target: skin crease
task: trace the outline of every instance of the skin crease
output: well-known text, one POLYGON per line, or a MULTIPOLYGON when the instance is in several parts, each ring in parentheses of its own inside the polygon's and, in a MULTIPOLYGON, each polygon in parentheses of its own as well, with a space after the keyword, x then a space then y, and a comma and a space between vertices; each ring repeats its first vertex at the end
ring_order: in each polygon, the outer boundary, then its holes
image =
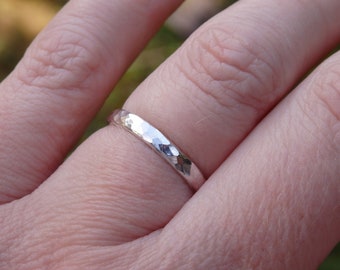
POLYGON ((111 3, 105 0, 91 1, 76 0, 69 3, 36 39, 27 51, 23 59, 11 75, 1 84, 0 91, 1 117, 0 128, 7 131, 0 133, 0 140, 8 142, 0 146, 0 183, 3 187, 0 191, 0 203, 4 203, 28 194, 55 171, 96 113, 123 73, 157 30, 165 18, 182 2, 178 0, 172 1, 124 1, 123 5, 118 1, 111 3), (49 118, 41 115, 53 115, 53 121, 49 118), (17 130, 18 124, 24 130, 17 130), (121 29, 125 29, 125 34, 121 33, 121 29), (17 163, 22 164, 18 169, 17 163), (22 144, 26 147, 17 147, 22 144))
POLYGON ((340 53, 332 55, 294 89, 293 85, 340 41, 339 16, 340 2, 336 0, 304 1, 243 0, 212 19, 198 30, 183 46, 139 87, 125 104, 126 108, 146 119, 166 134, 196 162, 209 180, 194 194, 175 171, 140 141, 117 126, 109 126, 99 131, 86 141, 59 167, 60 161, 127 66, 160 24, 181 1, 144 1, 136 6, 136 1, 100 1, 94 10, 92 1, 75 0, 70 2, 32 45, 17 68, 0 86, 0 170, 1 174, 0 239, 0 269, 271 269, 315 269, 340 239, 340 189, 339 95, 340 53))

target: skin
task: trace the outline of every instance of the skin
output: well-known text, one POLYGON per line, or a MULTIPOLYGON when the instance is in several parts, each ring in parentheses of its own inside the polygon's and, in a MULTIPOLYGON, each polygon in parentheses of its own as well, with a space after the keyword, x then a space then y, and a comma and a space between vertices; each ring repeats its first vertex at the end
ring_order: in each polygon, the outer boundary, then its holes
POLYGON ((340 41, 340 2, 336 0, 243 0, 213 18, 194 33, 180 49, 139 86, 123 107, 146 119, 174 141, 200 167, 207 181, 195 194, 171 167, 139 140, 117 126, 108 126, 98 131, 75 150, 67 160, 63 160, 127 67, 167 17, 182 1, 141 1, 71 0, 32 44, 14 71, 0 86, 0 269, 256 269, 315 269, 340 240, 340 54, 336 53, 321 61, 340 41), (319 63, 313 73, 305 74, 319 63))

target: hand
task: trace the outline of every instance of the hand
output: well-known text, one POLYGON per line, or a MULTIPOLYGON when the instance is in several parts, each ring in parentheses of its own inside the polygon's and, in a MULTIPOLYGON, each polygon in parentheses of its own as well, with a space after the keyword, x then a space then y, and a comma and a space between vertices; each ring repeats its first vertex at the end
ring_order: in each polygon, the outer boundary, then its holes
POLYGON ((139 86, 123 107, 137 114, 158 128, 174 142, 197 164, 208 181, 195 194, 176 171, 142 142, 119 127, 111 125, 100 130, 83 143, 64 161, 65 157, 125 70, 168 15, 180 4, 181 0, 141 1, 72 0, 36 39, 12 74, 0 86, 0 269, 236 269, 315 269, 340 239, 340 83, 340 53, 333 54, 304 79, 305 74, 340 42, 340 0, 295 1, 249 0, 239 2, 213 18, 193 34, 181 48, 139 86))

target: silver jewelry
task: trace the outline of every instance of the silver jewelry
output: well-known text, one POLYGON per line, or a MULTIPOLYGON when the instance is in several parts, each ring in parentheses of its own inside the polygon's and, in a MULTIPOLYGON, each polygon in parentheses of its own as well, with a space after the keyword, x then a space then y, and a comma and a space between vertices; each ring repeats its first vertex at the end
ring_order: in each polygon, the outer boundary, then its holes
POLYGON ((134 135, 142 140, 160 155, 184 178, 191 188, 197 190, 205 181, 204 177, 196 165, 184 154, 179 149, 179 148, 168 139, 157 129, 140 117, 125 110, 115 110, 109 119, 109 123, 121 126, 134 135))

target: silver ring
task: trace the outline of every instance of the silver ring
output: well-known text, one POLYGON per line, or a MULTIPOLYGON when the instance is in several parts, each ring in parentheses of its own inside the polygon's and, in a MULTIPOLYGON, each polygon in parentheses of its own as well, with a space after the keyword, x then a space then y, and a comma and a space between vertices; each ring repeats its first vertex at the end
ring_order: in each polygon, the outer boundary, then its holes
POLYGON ((143 141, 160 155, 184 178, 191 188, 198 190, 199 188, 205 181, 204 177, 196 165, 174 144, 156 128, 140 117, 125 110, 115 110, 109 118, 108 120, 110 124, 115 124, 121 126, 134 135, 143 141))

